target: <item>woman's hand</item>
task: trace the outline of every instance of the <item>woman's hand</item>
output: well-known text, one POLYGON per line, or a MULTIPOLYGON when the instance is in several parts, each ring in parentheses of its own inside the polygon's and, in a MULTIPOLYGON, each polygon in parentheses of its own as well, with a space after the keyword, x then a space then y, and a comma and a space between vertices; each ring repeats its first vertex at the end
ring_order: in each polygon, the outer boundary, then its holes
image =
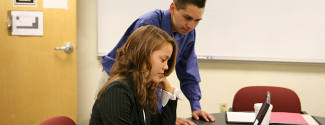
POLYGON ((174 92, 174 88, 170 85, 169 81, 165 78, 163 78, 163 80, 157 83, 151 82, 148 84, 147 85, 148 88, 152 89, 156 89, 156 87, 158 87, 162 89, 171 93, 172 95, 174 92))
POLYGON ((159 83, 158 87, 159 87, 164 90, 172 94, 174 94, 174 89, 166 78, 162 78, 164 79, 159 83))

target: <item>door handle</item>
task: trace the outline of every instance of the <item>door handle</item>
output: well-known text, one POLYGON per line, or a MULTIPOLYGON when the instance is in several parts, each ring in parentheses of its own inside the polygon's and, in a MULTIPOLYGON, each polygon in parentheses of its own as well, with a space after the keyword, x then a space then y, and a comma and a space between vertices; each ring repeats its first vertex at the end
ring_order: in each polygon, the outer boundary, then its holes
POLYGON ((58 47, 57 47, 53 50, 62 50, 67 53, 69 54, 72 53, 73 49, 73 45, 72 44, 68 42, 68 44, 67 42, 64 46, 58 47))

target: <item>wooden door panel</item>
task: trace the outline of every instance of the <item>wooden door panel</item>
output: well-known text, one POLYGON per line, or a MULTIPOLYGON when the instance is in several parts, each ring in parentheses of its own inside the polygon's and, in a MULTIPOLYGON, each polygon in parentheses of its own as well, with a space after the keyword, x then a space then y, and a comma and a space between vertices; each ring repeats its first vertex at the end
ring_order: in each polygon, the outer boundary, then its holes
POLYGON ((69 117, 76 121, 77 100, 76 79, 76 49, 70 54, 68 54, 62 51, 54 51, 55 47, 63 46, 66 42, 70 42, 76 47, 76 0, 69 0, 69 9, 50 9, 42 8, 42 0, 37 0, 38 4, 37 7, 12 7, 12 0, 1 0, 0 5, 0 13, 7 13, 0 16, 0 48, 0 63, 1 67, 0 72, 0 124, 18 124, 22 125, 37 124, 53 116, 64 115, 69 117), (44 36, 11 36, 6 27, 3 27, 8 17, 8 10, 38 11, 42 11, 44 20, 44 36))

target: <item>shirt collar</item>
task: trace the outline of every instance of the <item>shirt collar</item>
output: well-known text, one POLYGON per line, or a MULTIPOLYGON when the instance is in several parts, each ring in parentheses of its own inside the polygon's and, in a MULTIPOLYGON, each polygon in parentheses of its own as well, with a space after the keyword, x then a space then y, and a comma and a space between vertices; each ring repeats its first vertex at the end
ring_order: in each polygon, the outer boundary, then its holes
POLYGON ((161 25, 161 27, 162 29, 172 36, 174 36, 173 32, 172 34, 172 29, 171 18, 170 11, 168 8, 167 10, 163 10, 162 27, 161 25))
POLYGON ((174 38, 178 37, 182 37, 184 35, 177 32, 172 32, 171 16, 170 11, 168 8, 167 10, 163 10, 163 14, 161 28, 174 38))

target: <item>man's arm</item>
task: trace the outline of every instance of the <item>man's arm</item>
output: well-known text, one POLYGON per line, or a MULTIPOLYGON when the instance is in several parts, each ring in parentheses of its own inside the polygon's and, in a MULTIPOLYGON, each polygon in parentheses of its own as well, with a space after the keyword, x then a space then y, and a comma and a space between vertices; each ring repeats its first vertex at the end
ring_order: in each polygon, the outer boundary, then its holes
POLYGON ((178 78, 180 81, 180 86, 182 91, 190 102, 191 106, 191 110, 193 111, 197 110, 201 110, 200 102, 201 96, 201 91, 199 86, 200 78, 198 67, 198 64, 196 55, 194 51, 194 42, 190 42, 184 49, 184 51, 180 58, 181 58, 179 62, 177 63, 176 67, 176 71, 178 78))
MULTIPOLYGON (((195 37, 195 30, 192 38, 189 42, 184 48, 184 52, 182 52, 180 59, 176 66, 176 72, 178 77, 180 81, 181 88, 183 92, 190 102, 191 106, 192 113, 192 117, 197 120, 201 117, 206 121, 210 121, 214 122, 215 120, 213 116, 201 110, 200 101, 201 97, 201 93, 199 84, 200 80, 200 76, 198 66, 197 56, 196 56, 194 47, 195 41, 194 43, 195 37)), ((185 122, 189 120, 187 120, 178 120, 181 122, 185 122)))
POLYGON ((144 25, 147 25, 143 23, 138 19, 137 20, 133 22, 131 26, 129 27, 120 40, 116 46, 105 56, 103 56, 102 65, 104 70, 109 74, 110 72, 110 70, 115 61, 116 55, 117 48, 118 50, 126 41, 129 35, 138 28, 144 25))
MULTIPOLYGON (((152 25, 162 28, 160 27, 161 23, 161 17, 163 12, 164 11, 156 9, 158 10, 151 11, 147 13, 146 13, 133 22, 128 28, 118 43, 107 55, 103 57, 102 64, 105 71, 109 74, 110 72, 110 70, 115 61, 116 55, 116 50, 122 46, 126 41, 129 35, 135 31, 138 28, 145 25, 152 25)), ((110 42, 112 41, 108 41, 106 42, 110 42)))

